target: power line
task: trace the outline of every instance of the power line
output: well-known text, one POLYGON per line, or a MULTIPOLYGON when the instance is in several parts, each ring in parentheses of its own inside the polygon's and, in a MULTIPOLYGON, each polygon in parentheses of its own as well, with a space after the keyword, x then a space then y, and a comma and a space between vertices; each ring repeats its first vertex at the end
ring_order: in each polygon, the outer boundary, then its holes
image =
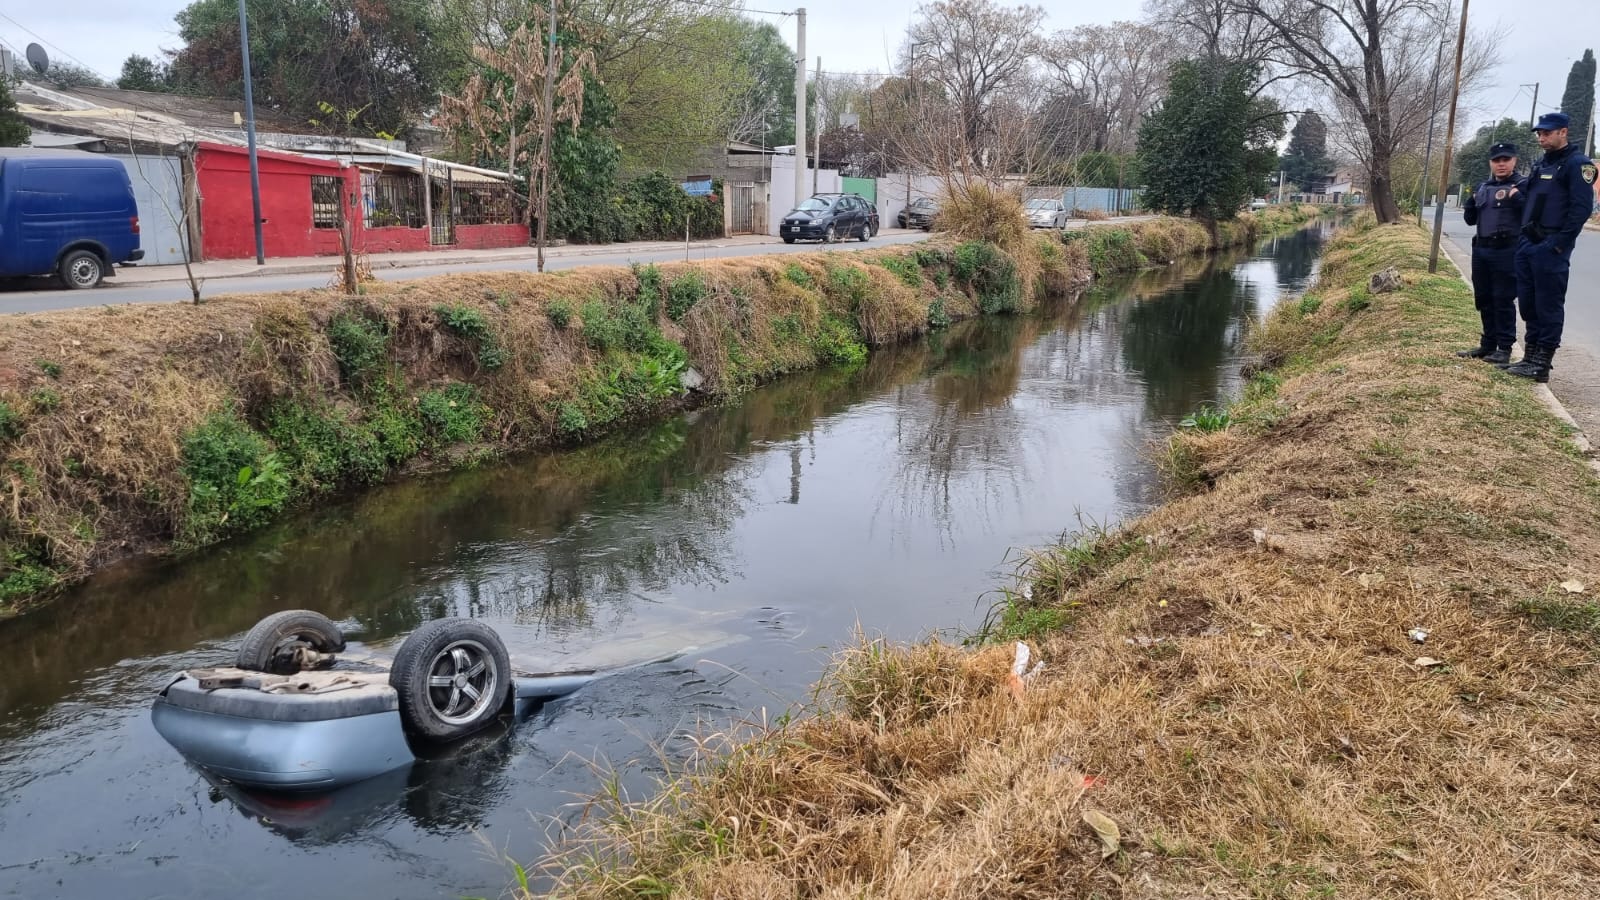
POLYGON ((115 79, 107 79, 104 73, 85 63, 54 43, 28 28, 21 23, 0 11, 0 19, 4 19, 34 38, 56 50, 60 54, 101 79, 114 83, 115 79))

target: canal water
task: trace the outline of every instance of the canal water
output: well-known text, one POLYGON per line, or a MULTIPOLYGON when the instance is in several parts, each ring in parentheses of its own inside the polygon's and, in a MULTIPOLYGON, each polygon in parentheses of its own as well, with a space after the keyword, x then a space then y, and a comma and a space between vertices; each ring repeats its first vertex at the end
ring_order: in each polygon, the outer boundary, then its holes
POLYGON ((734 407, 704 409, 582 449, 386 487, 183 562, 132 565, 96 578, 53 607, 0 625, 0 897, 445 898, 498 895, 512 877, 505 858, 536 859, 551 823, 572 821, 609 768, 636 792, 690 745, 685 736, 781 713, 802 700, 830 654, 857 630, 903 640, 975 627, 1020 549, 1048 542, 1082 523, 1116 523, 1160 500, 1147 447, 1197 407, 1235 397, 1243 336, 1271 305, 1312 278, 1331 225, 1322 224, 1242 253, 1102 283, 1075 304, 1056 303, 1037 315, 970 322, 873 357, 861 369, 807 372, 756 391, 734 407), (515 658, 553 668, 607 665, 621 670, 575 695, 416 765, 329 796, 283 800, 213 783, 183 761, 150 726, 150 697, 182 668, 227 663, 242 633, 268 612, 302 606, 326 612, 367 644, 391 643, 425 620, 448 615, 486 618, 505 636, 515 658))

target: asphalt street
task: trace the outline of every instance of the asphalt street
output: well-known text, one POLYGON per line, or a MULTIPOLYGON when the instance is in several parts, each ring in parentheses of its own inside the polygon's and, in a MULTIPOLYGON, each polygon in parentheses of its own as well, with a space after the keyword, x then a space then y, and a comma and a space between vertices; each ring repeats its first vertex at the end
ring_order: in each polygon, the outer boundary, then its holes
MULTIPOLYGON (((181 281, 121 285, 112 277, 99 288, 86 291, 65 291, 49 280, 37 279, 22 283, 21 289, 0 290, 0 313, 25 313, 69 308, 138 303, 188 302, 191 298, 188 283, 181 281)), ((814 243, 749 245, 642 252, 622 246, 614 253, 552 257, 546 261, 546 271, 588 266, 622 265, 803 252, 851 253, 888 245, 912 243, 927 239, 926 233, 881 235, 866 243, 850 242, 828 245, 814 243)), ((212 279, 202 286, 202 296, 298 290, 328 286, 338 260, 330 256, 326 273, 253 276, 212 279)), ((381 256, 373 256, 374 276, 385 281, 401 281, 453 273, 508 271, 537 271, 534 259, 383 269, 381 256)))

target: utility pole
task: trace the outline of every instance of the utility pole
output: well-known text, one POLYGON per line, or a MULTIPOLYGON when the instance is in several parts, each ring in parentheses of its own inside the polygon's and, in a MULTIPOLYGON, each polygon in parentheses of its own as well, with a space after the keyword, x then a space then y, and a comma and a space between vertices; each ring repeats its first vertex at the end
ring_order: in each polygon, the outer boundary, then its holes
POLYGON ((553 91, 555 78, 556 0, 550 0, 548 31, 548 44, 543 103, 543 129, 540 152, 540 196, 536 238, 537 250, 537 271, 544 272, 547 232, 550 174, 550 145, 553 139, 553 91))
POLYGON ((1432 98, 1430 102, 1430 114, 1423 170, 1418 185, 1418 226, 1423 226, 1423 211, 1426 204, 1425 190, 1427 183, 1438 102, 1438 72, 1441 62, 1442 53, 1446 40, 1445 36, 1441 35, 1436 54, 1432 79, 1432 98))
MULTIPOLYGON (((820 94, 817 105, 818 113, 818 120, 816 124, 815 147, 814 161, 812 171, 812 194, 818 193, 821 161, 820 150, 820 143, 823 131, 823 111, 820 94)), ((816 75, 819 81, 819 91, 821 87, 822 67, 822 59, 819 55, 817 60, 816 75)))
POLYGON ((807 113, 806 92, 806 8, 799 8, 796 13, 797 23, 796 84, 795 88, 796 100, 794 193, 794 205, 798 206, 804 193, 805 180, 806 140, 806 117, 807 113))
POLYGON ((1460 89, 1460 79, 1467 23, 1469 0, 1462 0, 1463 4, 1458 34, 1450 110, 1447 122, 1447 131, 1440 177, 1440 188, 1436 206, 1429 260, 1429 273, 1437 273, 1438 259, 1444 212, 1445 197, 1448 187, 1453 150, 1454 128, 1460 89))
POLYGON ((1533 101, 1530 113, 1529 127, 1531 130, 1537 119, 1537 101, 1540 83, 1533 83, 1533 101))
POLYGON ((264 265, 264 251, 259 174, 254 116, 252 83, 247 16, 245 0, 239 0, 238 5, 240 24, 240 32, 248 155, 252 201, 254 234, 257 264, 264 265))

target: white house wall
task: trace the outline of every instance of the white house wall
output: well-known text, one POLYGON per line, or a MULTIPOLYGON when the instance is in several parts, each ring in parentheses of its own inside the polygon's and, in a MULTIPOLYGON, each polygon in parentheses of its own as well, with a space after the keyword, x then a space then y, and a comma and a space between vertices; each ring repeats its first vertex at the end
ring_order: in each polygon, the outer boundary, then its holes
POLYGON ((140 218, 140 245, 145 253, 140 265, 180 264, 184 262, 185 242, 181 239, 182 193, 181 161, 174 155, 142 154, 138 155, 106 154, 123 162, 131 181, 140 218))

